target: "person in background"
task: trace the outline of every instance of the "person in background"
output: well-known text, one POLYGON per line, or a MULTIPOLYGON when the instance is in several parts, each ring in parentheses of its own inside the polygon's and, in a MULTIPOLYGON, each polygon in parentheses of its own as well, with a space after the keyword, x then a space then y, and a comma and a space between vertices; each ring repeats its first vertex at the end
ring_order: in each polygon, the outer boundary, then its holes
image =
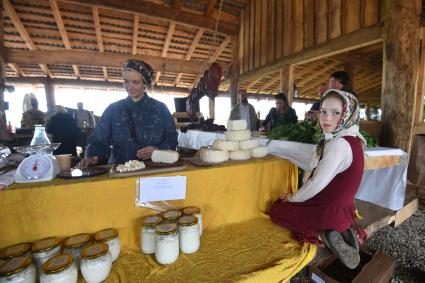
POLYGON ((248 102, 248 94, 246 90, 242 89, 239 92, 240 103, 233 107, 230 113, 229 121, 230 120, 245 120, 247 123, 247 128, 251 130, 252 131, 257 131, 258 129, 258 122, 256 112, 254 106, 249 103, 248 102))
POLYGON ((171 150, 175 150, 177 146, 177 133, 175 124, 172 116, 164 103, 158 101, 148 96, 145 90, 151 86, 154 72, 150 65, 140 60, 128 60, 124 62, 122 71, 125 91, 128 93, 128 97, 111 104, 107 107, 93 132, 89 137, 84 159, 79 164, 79 168, 100 164, 121 164, 131 160, 145 160, 149 159, 155 149, 171 150))
POLYGON ((80 131, 75 122, 71 114, 67 113, 66 109, 62 106, 58 105, 56 107, 56 114, 52 116, 49 122, 48 121, 46 132, 53 135, 53 143, 62 143, 54 152, 55 155, 64 154, 71 154, 75 157, 77 154, 76 149, 77 143, 77 139, 80 131))
POLYGON ((77 106, 78 109, 74 112, 74 118, 76 121, 78 128, 93 128, 97 125, 96 124, 93 114, 89 111, 84 109, 83 107, 83 103, 78 101, 77 106))
POLYGON ((38 109, 38 102, 36 98, 31 98, 31 109, 23 113, 22 119, 21 122, 21 128, 25 128, 27 129, 34 128, 34 125, 45 125, 47 120, 47 115, 43 112, 38 109))
POLYGON ((298 122, 298 118, 294 109, 290 107, 288 101, 287 97, 284 93, 280 93, 275 96, 276 102, 276 107, 271 109, 262 124, 263 126, 262 131, 267 131, 272 129, 278 125, 278 124, 287 123, 293 124, 298 122))

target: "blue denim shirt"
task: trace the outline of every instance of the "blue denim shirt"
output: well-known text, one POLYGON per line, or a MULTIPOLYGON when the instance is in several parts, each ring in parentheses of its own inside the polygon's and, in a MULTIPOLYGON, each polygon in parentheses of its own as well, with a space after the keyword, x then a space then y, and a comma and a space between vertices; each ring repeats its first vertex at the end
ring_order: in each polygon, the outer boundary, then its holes
POLYGON ((118 164, 123 163, 129 160, 138 160, 136 154, 137 150, 147 146, 155 146, 161 149, 176 149, 177 145, 177 134, 175 124, 173 118, 165 104, 150 97, 145 93, 143 98, 139 101, 135 102, 129 97, 113 103, 107 107, 95 129, 88 139, 85 157, 99 156, 99 163, 104 163, 108 160, 108 164, 118 164))

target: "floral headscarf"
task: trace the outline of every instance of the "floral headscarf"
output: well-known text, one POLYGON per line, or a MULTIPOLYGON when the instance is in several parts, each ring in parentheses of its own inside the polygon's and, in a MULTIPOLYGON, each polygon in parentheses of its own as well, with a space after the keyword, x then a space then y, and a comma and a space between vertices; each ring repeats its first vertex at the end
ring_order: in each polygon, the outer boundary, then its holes
POLYGON ((136 72, 140 74, 144 82, 147 87, 151 87, 153 78, 154 71, 150 65, 140 60, 131 59, 127 60, 123 63, 123 71, 128 70, 136 71, 136 72))

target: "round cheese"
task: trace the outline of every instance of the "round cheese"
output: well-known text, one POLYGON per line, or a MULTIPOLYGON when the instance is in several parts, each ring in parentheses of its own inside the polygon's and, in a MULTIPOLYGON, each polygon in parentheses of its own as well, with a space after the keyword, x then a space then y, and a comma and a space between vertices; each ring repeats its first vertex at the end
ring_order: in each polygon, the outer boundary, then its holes
POLYGON ((259 146, 259 141, 256 139, 249 139, 251 140, 241 141, 239 145, 241 150, 247 150, 255 148, 259 146))
POLYGON ((240 130, 238 131, 227 131, 225 132, 225 136, 226 140, 231 141, 243 141, 248 140, 251 138, 251 134, 250 130, 240 130))
POLYGON ((259 146, 261 147, 257 147, 251 150, 252 154, 252 155, 254 158, 258 158, 265 157, 268 153, 268 147, 266 146, 259 146))
POLYGON ((211 149, 207 148, 209 149, 201 149, 200 154, 200 158, 203 162, 212 163, 217 163, 224 162, 229 160, 229 152, 227 151, 217 150, 211 149))
POLYGON ((234 151, 230 152, 230 159, 233 160, 247 160, 251 158, 252 156, 251 152, 248 150, 241 150, 237 151, 234 151))
POLYGON ((228 151, 234 151, 239 150, 239 142, 235 141, 231 141, 221 140, 218 139, 213 142, 212 146, 214 149, 228 151))
POLYGON ((244 120, 229 120, 227 124, 227 130, 234 131, 243 130, 247 129, 247 122, 244 120))

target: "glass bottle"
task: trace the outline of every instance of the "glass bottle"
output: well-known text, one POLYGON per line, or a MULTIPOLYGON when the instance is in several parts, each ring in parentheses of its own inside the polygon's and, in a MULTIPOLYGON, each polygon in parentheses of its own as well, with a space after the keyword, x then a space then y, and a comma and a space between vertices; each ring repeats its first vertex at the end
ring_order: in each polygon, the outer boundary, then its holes
POLYGON ((36 145, 52 144, 50 142, 50 141, 47 136, 45 129, 45 127, 41 125, 35 125, 34 135, 31 141, 31 146, 36 145))

